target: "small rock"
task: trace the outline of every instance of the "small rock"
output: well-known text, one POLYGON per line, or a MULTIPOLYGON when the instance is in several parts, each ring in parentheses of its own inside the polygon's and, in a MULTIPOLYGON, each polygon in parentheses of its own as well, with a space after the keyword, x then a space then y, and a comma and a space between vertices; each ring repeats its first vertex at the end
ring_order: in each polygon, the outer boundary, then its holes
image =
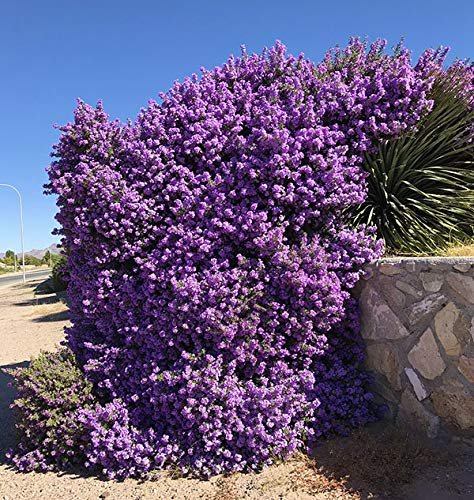
POLYGON ((423 334, 418 342, 408 354, 408 358, 413 367, 419 371, 424 378, 432 380, 441 375, 445 371, 446 366, 439 352, 432 330, 429 327, 423 334))
POLYGON ((458 369, 463 375, 470 383, 474 384, 474 358, 472 358, 465 356, 461 356, 459 360, 458 367, 458 369))
POLYGON ((409 261, 405 263, 405 267, 408 272, 415 272, 416 270, 416 262, 413 261, 409 261))
POLYGON ((408 294, 416 298, 421 298, 423 295, 423 293, 415 288, 411 285, 403 281, 399 280, 397 280, 395 284, 396 287, 403 292, 408 294))
POLYGON ((434 390, 431 396, 431 399, 438 414, 449 423, 463 430, 474 427, 474 396, 468 392, 461 382, 451 379, 444 382, 442 386, 434 390))
POLYGON ((400 263, 398 262, 396 263, 381 263, 378 267, 379 272, 383 274, 388 276, 392 276, 400 274, 403 271, 400 267, 400 263))
POLYGON ((426 389, 414 370, 410 368, 405 368, 405 372, 407 376, 411 383, 418 400, 422 401, 428 397, 430 393, 426 389))
POLYGON ((454 332, 455 323, 456 323, 460 316, 460 311, 453 302, 449 302, 443 309, 436 314, 434 322, 436 334, 440 341, 445 351, 448 356, 458 356, 461 352, 461 346, 459 341, 454 332))
POLYGON ((446 299, 443 295, 437 294, 433 294, 428 296, 421 301, 416 303, 412 306, 410 311, 408 317, 410 324, 414 324, 426 318, 432 314, 436 311, 445 303, 446 299))
POLYGON ((458 262, 460 263, 453 264, 453 268, 458 271, 464 273, 468 272, 470 269, 471 268, 471 264, 467 262, 458 262))
POLYGON ((102 499, 106 498, 110 496, 110 492, 106 491, 106 492, 101 493, 99 497, 101 499, 102 499))
POLYGON ((443 284, 443 277, 441 274, 430 272, 421 272, 420 276, 422 283, 424 289, 429 292, 438 292, 441 288, 443 284))
POLYGON ((461 296, 465 300, 473 304, 474 304, 474 278, 453 272, 450 272, 447 276, 447 281, 451 288, 461 296))

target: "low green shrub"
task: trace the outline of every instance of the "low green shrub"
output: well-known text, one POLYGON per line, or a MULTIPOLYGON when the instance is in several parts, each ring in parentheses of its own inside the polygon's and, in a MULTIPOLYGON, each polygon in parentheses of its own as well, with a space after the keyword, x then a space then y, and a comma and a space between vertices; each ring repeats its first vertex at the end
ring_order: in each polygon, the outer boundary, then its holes
POLYGON ((92 386, 78 367, 74 356, 70 350, 62 349, 54 353, 42 353, 25 368, 20 368, 12 371, 15 386, 18 391, 19 396, 12 406, 16 411, 17 415, 16 427, 20 437, 19 453, 8 455, 21 470, 28 463, 28 470, 49 470, 57 466, 65 467, 83 461, 82 429, 77 422, 76 410, 94 407, 95 398, 92 393, 92 386))
POLYGON ((51 277, 53 285, 54 291, 58 292, 63 291, 67 289, 68 280, 67 269, 67 257, 63 255, 54 264, 52 270, 51 277))

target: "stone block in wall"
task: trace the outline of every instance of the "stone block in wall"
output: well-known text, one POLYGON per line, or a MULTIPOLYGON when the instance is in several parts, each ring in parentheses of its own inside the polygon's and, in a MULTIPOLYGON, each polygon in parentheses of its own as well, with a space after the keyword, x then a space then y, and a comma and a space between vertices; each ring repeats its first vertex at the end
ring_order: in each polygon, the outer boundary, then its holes
POLYGON ((456 324, 461 314, 459 309, 453 302, 449 302, 443 309, 436 314, 434 321, 435 331, 447 355, 455 357, 459 356, 461 352, 461 345, 458 338, 454 333, 456 324))
POLYGON ((395 287, 393 281, 389 276, 383 276, 378 279, 377 283, 379 288, 386 300, 390 305, 393 310, 401 310, 405 305, 406 301, 404 293, 395 287))
POLYGON ((460 342, 463 349, 470 343, 471 335, 471 317, 468 317, 462 309, 460 316, 454 327, 454 333, 460 342))
POLYGON ((433 293, 435 292, 439 292, 442 287, 444 280, 442 273, 428 272, 421 272, 420 277, 423 287, 425 291, 433 293))
POLYGON ((386 377, 392 387, 396 390, 401 390, 402 387, 401 378, 403 367, 398 358, 397 350, 388 344, 384 343, 377 343, 366 346, 366 366, 371 370, 386 377))
POLYGON ((408 316, 409 321, 411 325, 418 323, 424 320, 431 321, 431 315, 435 313, 446 301, 446 297, 441 294, 431 294, 426 297, 422 300, 414 304, 410 309, 408 316))
POLYGON ((426 379, 432 380, 441 375, 444 371, 446 367, 445 363, 440 355, 438 347, 431 328, 428 328, 420 338, 418 342, 411 350, 408 354, 408 358, 412 366, 426 379))
POLYGON ((450 425, 458 428, 462 430, 474 429, 474 397, 460 381, 453 379, 446 379, 442 385, 433 391, 431 398, 434 407, 438 415, 450 425))
POLYGON ((376 290, 370 285, 366 285, 363 290, 360 296, 361 322, 361 334, 364 339, 380 340, 381 339, 399 339, 408 336, 409 332, 376 290))
POLYGON ((405 368, 405 372, 411 384, 415 394, 419 401, 421 401, 425 399, 429 396, 430 392, 426 388, 423 383, 420 379, 415 371, 411 368, 405 368))
POLYGON ((423 292, 417 289, 408 283, 404 281, 400 280, 396 280, 395 283, 396 288, 405 293, 415 298, 419 298, 423 297, 423 292))
POLYGON ((453 268, 458 271, 463 273, 467 273, 471 268, 471 264, 467 262, 459 262, 454 264, 453 263, 453 268))
POLYGON ((385 410, 383 417, 385 420, 394 421, 397 415, 400 396, 396 393, 391 385, 384 376, 373 373, 373 380, 371 384, 371 388, 374 398, 374 402, 381 405, 385 405, 385 410))
POLYGON ((406 261, 405 264, 405 269, 409 272, 411 273, 416 271, 416 262, 412 261, 406 261))
POLYGON ((454 272, 450 272, 447 276, 447 281, 451 288, 462 298, 474 305, 474 278, 461 274, 454 272))
POLYGON ((398 262, 390 263, 384 263, 384 262, 378 265, 377 266, 377 270, 382 274, 389 276, 394 276, 402 273, 403 272, 401 267, 398 262))
POLYGON ((474 359, 466 356, 461 356, 458 363, 458 369, 462 374, 466 380, 473 384, 474 384, 474 359))
POLYGON ((438 416, 433 414, 413 395, 411 391, 407 388, 402 394, 400 402, 397 420, 400 424, 407 424, 413 427, 422 429, 427 436, 432 438, 436 437, 439 431, 440 424, 440 420, 438 416))
POLYGON ((398 405, 400 397, 398 393, 394 391, 394 387, 388 382, 385 376, 374 373, 373 376, 373 380, 371 388, 373 392, 376 396, 380 396, 381 400, 395 405, 398 405))

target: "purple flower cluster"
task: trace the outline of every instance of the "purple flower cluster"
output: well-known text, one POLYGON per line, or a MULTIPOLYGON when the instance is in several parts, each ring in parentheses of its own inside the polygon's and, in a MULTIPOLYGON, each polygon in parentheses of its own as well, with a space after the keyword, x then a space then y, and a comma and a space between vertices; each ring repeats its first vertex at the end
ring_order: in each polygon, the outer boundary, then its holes
POLYGON ((102 406, 98 405, 93 408, 86 408, 76 411, 76 426, 79 430, 82 445, 79 447, 85 456, 84 466, 95 469, 97 468, 110 478, 124 478, 130 476, 138 477, 147 474, 155 464, 158 457, 155 452, 155 448, 159 441, 154 431, 150 429, 145 431, 136 429, 131 423, 128 411, 121 401, 115 400, 102 406))
POLYGON ((369 229, 346 227, 343 212, 367 196, 360 159, 381 139, 393 137, 414 126, 433 103, 427 98, 432 82, 428 68, 437 62, 428 55, 414 67, 406 50, 399 47, 394 55, 385 55, 383 41, 368 47, 356 38, 343 50, 331 51, 319 66, 302 57, 288 56, 281 43, 260 55, 244 54, 211 71, 188 78, 142 110, 134 124, 110 121, 100 102, 96 108, 79 101, 74 122, 64 126, 50 167, 48 192, 58 195, 60 231, 68 255, 69 293, 73 326, 67 330, 68 343, 102 404, 77 411, 77 422, 90 438, 85 450, 86 465, 97 466, 109 476, 143 475, 149 470, 178 466, 185 472, 205 476, 228 471, 254 470, 330 433, 342 433, 376 418, 378 410, 366 388, 366 377, 359 367, 363 358, 356 303, 350 292, 362 274, 364 265, 382 252, 369 229))

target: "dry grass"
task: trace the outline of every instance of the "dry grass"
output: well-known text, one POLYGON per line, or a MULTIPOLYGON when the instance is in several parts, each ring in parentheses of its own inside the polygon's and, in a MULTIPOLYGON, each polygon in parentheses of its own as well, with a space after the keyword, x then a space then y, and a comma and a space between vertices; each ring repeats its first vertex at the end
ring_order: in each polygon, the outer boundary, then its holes
POLYGON ((460 240, 448 239, 448 242, 439 246, 435 246, 428 252, 416 252, 410 253, 394 252, 387 250, 383 257, 389 258, 390 257, 474 257, 474 239, 460 240))
POLYGON ((456 245, 448 248, 445 253, 446 256, 455 257, 461 257, 474 256, 474 243, 470 243, 472 244, 456 245))

